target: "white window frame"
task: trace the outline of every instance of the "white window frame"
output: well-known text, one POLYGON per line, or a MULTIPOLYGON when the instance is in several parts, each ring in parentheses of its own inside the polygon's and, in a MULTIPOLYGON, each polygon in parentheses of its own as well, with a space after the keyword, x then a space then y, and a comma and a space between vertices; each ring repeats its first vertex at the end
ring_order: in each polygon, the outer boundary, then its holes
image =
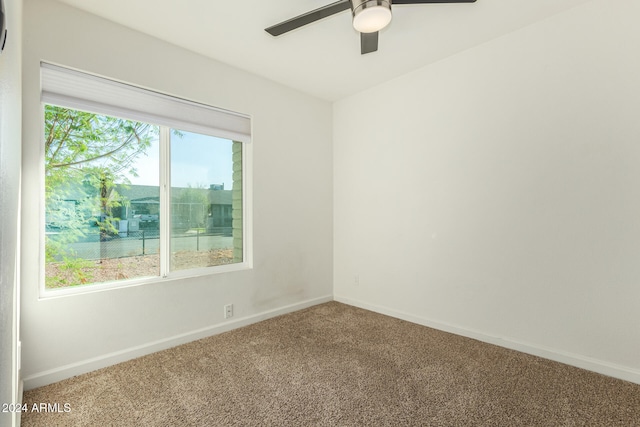
MULTIPOLYGON (((41 62, 41 134, 44 139, 44 104, 52 105, 159 125, 160 131, 160 229, 160 269, 159 276, 137 278, 107 282, 99 282, 65 288, 45 289, 45 268, 40 269, 40 299, 94 292, 188 278, 213 275, 251 269, 253 257, 252 226, 252 166, 251 121, 250 116, 221 109, 175 97, 91 74, 41 62), (192 132, 242 142, 242 221, 243 257, 242 262, 215 266, 170 271, 171 211, 171 180, 170 129, 192 132)), ((40 213, 40 265, 44 268, 45 236, 44 182, 41 182, 40 213)), ((44 166, 44 141, 41 141, 41 158, 44 166)))

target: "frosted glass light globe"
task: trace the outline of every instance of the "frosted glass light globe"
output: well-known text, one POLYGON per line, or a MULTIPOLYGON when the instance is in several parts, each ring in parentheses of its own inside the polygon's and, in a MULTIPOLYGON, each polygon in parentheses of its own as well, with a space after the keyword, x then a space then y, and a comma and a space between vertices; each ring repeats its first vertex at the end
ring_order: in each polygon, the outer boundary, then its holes
POLYGON ((363 8, 358 11, 353 18, 353 25, 356 30, 362 33, 370 33, 378 31, 385 27, 390 23, 392 16, 391 10, 387 7, 378 5, 376 6, 363 8))

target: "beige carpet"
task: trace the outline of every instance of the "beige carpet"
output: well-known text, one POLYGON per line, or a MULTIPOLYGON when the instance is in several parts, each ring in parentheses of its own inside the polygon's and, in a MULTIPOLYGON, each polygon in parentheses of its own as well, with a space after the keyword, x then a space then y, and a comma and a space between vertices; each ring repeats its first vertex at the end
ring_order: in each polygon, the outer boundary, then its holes
POLYGON ((338 303, 331 302, 117 365, 25 393, 25 403, 69 403, 71 413, 45 413, 29 412, 23 415, 22 426, 445 426, 640 426, 640 386, 546 360, 449 334, 338 303))

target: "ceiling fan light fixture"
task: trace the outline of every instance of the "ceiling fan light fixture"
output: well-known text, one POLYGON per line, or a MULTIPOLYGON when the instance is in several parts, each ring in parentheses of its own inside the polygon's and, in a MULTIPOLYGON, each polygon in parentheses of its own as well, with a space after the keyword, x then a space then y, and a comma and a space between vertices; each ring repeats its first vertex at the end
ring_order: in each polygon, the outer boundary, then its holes
POLYGON ((391 2, 387 0, 352 0, 353 25, 356 31, 363 33, 372 33, 380 30, 387 26, 390 22, 392 17, 391 8, 391 2))

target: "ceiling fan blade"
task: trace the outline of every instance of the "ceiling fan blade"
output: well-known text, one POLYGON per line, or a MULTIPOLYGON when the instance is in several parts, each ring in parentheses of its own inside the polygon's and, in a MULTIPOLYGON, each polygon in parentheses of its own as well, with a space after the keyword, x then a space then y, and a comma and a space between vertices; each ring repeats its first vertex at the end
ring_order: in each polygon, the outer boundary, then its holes
POLYGON ((378 32, 374 32, 372 33, 360 33, 361 43, 361 54, 363 55, 369 53, 374 52, 378 50, 378 32))
POLYGON ((403 4, 424 4, 445 3, 471 3, 477 0, 392 0, 392 5, 403 4))
POLYGON ((278 36, 282 34, 293 30, 316 21, 330 16, 345 10, 350 9, 351 5, 350 0, 341 0, 285 21, 265 29, 265 31, 274 36, 278 36))

